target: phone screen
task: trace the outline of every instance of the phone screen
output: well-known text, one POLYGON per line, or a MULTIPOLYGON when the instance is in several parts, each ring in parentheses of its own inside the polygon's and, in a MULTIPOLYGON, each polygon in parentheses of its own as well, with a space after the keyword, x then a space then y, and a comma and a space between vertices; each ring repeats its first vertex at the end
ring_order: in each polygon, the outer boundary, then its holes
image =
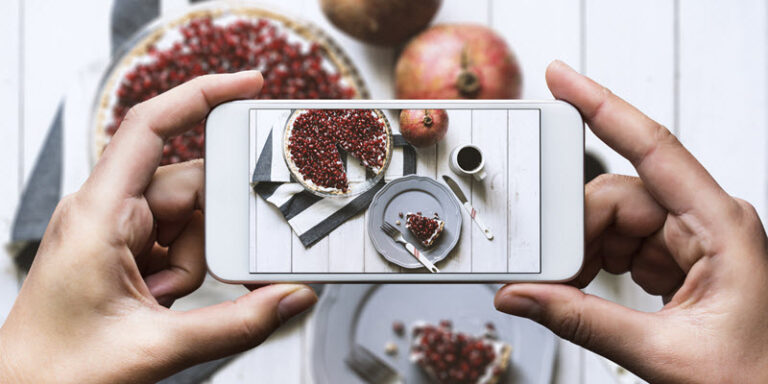
POLYGON ((248 177, 252 191, 249 198, 250 273, 431 273, 418 258, 396 239, 400 237, 443 273, 541 273, 540 134, 540 109, 458 109, 434 110, 356 109, 251 109, 249 115, 249 142, 250 164, 248 177), (448 175, 454 183, 447 182, 442 175, 448 175))

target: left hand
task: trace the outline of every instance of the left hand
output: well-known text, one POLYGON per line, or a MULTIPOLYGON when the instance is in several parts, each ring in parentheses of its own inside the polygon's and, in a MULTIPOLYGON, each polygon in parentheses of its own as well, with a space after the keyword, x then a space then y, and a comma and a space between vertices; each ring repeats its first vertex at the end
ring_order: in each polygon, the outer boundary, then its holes
POLYGON ((132 108, 88 179, 79 191, 60 202, 49 224, 34 262, 12 310, 0 331, 0 382, 115 383, 154 382, 192 365, 249 349, 259 344, 284 321, 311 306, 316 300, 315 292, 303 285, 271 285, 259 288, 233 301, 186 312, 176 312, 167 308, 176 299, 192 292, 201 285, 205 275, 203 214, 204 206, 202 160, 158 168, 165 139, 181 133, 204 118, 212 107, 225 101, 254 97, 262 86, 262 76, 256 71, 235 74, 202 76, 132 108))

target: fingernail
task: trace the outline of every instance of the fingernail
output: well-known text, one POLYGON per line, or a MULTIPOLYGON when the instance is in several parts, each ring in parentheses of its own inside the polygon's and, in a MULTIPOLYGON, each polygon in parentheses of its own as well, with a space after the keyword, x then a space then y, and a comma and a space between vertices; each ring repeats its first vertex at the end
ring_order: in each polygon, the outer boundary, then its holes
POLYGON ((562 61, 558 59, 555 59, 550 65, 553 67, 559 67, 566 70, 571 72, 575 72, 575 70, 569 65, 562 61))
POLYGON ((255 76, 262 77, 262 75, 260 71, 258 70, 245 70, 247 71, 242 71, 238 73, 245 75, 243 76, 255 76))
POLYGON ((502 312, 517 316, 525 317, 530 319, 534 319, 538 316, 539 310, 539 306, 537 302, 529 297, 516 295, 513 294, 503 295, 503 297, 495 303, 496 309, 502 312))
POLYGON ((278 313, 281 323, 282 323, 307 309, 317 301, 317 297, 313 291, 308 288, 300 288, 282 299, 278 305, 278 313))

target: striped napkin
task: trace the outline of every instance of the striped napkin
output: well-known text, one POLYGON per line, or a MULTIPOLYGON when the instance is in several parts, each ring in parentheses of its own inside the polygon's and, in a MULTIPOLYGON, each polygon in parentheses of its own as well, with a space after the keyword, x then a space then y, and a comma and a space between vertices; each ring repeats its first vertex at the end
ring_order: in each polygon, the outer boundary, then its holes
MULTIPOLYGON (((335 197, 325 198, 317 196, 305 190, 302 185, 292 178, 283 157, 283 129, 289 114, 287 113, 272 126, 264 147, 261 151, 253 172, 252 181, 253 191, 271 204, 277 207, 305 247, 309 247, 347 220, 368 207, 377 191, 381 189, 385 183, 402 176, 416 173, 416 151, 399 135, 393 135, 393 151, 391 161, 385 173, 384 179, 367 191, 359 195, 351 197, 335 197)), ((350 185, 365 182, 365 170, 354 157, 342 154, 350 185)))

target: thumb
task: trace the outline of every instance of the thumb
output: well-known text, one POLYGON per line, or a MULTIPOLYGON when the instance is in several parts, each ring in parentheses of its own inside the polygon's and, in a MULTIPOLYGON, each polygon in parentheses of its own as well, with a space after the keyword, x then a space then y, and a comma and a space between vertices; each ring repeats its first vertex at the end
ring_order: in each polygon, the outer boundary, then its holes
POLYGON ((595 296, 586 294, 574 287, 565 285, 531 284, 509 284, 496 293, 494 305, 498 310, 506 313, 531 319, 550 329, 559 336, 609 358, 622 365, 632 365, 633 356, 649 356, 647 353, 653 350, 650 345, 653 339, 650 331, 655 329, 654 324, 659 320, 651 314, 633 310, 595 296))
POLYGON ((291 284, 276 284, 261 287, 234 300, 203 308, 176 314, 173 350, 174 354, 189 364, 216 359, 247 350, 260 344, 285 321, 309 308, 318 300, 313 290, 305 285, 291 284))

